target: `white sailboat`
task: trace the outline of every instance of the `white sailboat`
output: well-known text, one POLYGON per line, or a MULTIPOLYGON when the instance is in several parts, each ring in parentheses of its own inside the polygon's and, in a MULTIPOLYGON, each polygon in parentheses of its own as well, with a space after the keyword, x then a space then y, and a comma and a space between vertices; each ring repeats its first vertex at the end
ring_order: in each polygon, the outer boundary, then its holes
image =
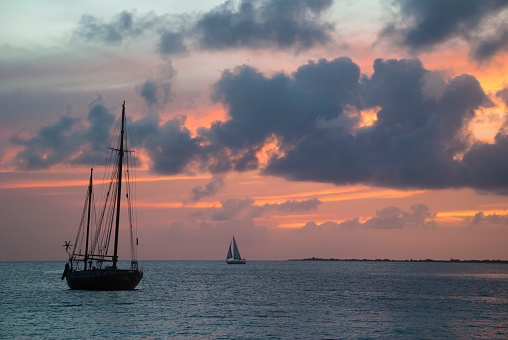
POLYGON ((229 264, 245 264, 246 260, 241 258, 241 256, 239 252, 235 238, 234 239, 234 235, 233 238, 230 244, 227 255, 226 262, 229 264))

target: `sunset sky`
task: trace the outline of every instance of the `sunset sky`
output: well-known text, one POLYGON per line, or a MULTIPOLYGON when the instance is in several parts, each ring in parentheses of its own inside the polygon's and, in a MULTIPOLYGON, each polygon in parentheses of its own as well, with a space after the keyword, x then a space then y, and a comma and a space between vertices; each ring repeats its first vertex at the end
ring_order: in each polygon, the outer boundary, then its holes
MULTIPOLYGON (((139 163, 137 190, 139 253, 140 260, 224 260, 231 237, 235 234, 242 256, 249 260, 281 260, 306 257, 418 259, 508 259, 508 31, 508 2, 487 0, 413 1, 264 0, 260 1, 102 1, 25 0, 0 2, 0 260, 68 260, 62 244, 75 238, 86 193, 90 167, 100 180, 110 137, 125 99, 129 127, 139 163)), ((126 247, 120 249, 120 259, 128 259, 126 247)))

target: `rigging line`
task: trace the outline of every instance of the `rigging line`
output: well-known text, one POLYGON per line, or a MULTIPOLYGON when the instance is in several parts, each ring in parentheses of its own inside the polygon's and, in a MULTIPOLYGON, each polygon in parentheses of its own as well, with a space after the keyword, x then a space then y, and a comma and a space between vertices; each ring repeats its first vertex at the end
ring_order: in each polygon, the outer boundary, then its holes
POLYGON ((81 245, 77 242, 81 241, 82 237, 80 239, 80 234, 82 234, 82 231, 86 214, 88 203, 89 190, 87 190, 87 194, 85 198, 85 202, 78 231, 74 245, 73 253, 72 257, 76 254, 76 250, 78 249, 79 250, 77 253, 81 253, 81 245))
MULTIPOLYGON (((101 192, 101 197, 103 197, 103 209, 102 209, 100 221, 98 225, 96 236, 97 243, 94 245, 97 246, 97 252, 102 255, 104 252, 104 235, 103 231, 108 228, 104 227, 104 222, 107 222, 109 218, 107 212, 110 199, 110 193, 112 192, 112 188, 113 182, 106 178, 107 174, 109 174, 112 168, 112 162, 114 158, 113 150, 107 153, 106 164, 106 168, 103 174, 103 183, 109 183, 109 185, 103 186, 101 192)), ((109 146, 113 144, 115 133, 110 136, 109 146)), ((116 131, 118 128, 118 123, 117 125, 116 131)))
POLYGON ((108 251, 109 245, 109 239, 111 234, 112 222, 114 218, 114 207, 116 200, 116 195, 113 194, 116 192, 117 184, 115 178, 118 171, 113 165, 113 156, 110 159, 111 176, 109 180, 109 188, 104 206, 105 218, 101 222, 101 237, 99 243, 99 249, 101 254, 106 255, 108 251))
MULTIPOLYGON (((131 172, 133 177, 135 175, 134 164, 133 164, 136 159, 136 157, 130 155, 130 153, 126 153, 126 180, 127 198, 128 208, 129 226, 130 234, 131 256, 131 261, 133 262, 137 260, 137 255, 135 243, 135 234, 136 228, 135 211, 133 208, 133 202, 135 202, 136 188, 135 189, 136 181, 131 179, 131 172)), ((130 151, 134 152, 134 144, 132 140, 132 135, 130 132, 130 125, 126 123, 126 145, 128 149, 133 149, 130 151), (132 146, 131 148, 129 145, 129 141, 132 146)))
MULTIPOLYGON (((107 232, 104 233, 104 251, 106 255, 109 248, 109 247, 114 218, 116 216, 115 213, 116 209, 113 208, 115 207, 117 200, 117 195, 112 195, 111 204, 112 208, 109 209, 109 214, 110 220, 108 221, 107 228, 107 232)), ((114 186, 113 191, 114 193, 118 192, 118 182, 114 179, 112 177, 112 182, 114 186)), ((117 167, 113 173, 117 174, 119 170, 117 167)))
MULTIPOLYGON (((106 177, 108 173, 110 173, 113 164, 112 160, 116 154, 113 150, 110 150, 110 151, 106 153, 105 166, 105 171, 103 174, 103 183, 106 183, 107 181, 106 177)), ((117 119, 117 124, 113 132, 110 136, 108 146, 116 146, 116 137, 119 132, 119 127, 120 123, 117 119)), ((104 197, 105 192, 101 190, 101 196, 99 197, 104 197)))
MULTIPOLYGON (((110 203, 116 199, 111 197, 115 195, 109 195, 108 198, 107 202, 105 203, 104 208, 105 215, 103 216, 106 218, 102 220, 102 223, 100 231, 100 236, 98 245, 98 249, 101 255, 102 254, 107 254, 107 243, 108 225, 110 225, 111 215, 111 208, 107 207, 112 205, 110 203)), ((112 182, 112 190, 114 190, 114 186, 112 182)))
MULTIPOLYGON (((116 195, 109 195, 109 199, 107 204, 105 207, 107 210, 105 225, 102 226, 103 230, 101 239, 100 244, 101 254, 106 255, 109 247, 109 239, 111 231, 111 227, 114 216, 114 210, 110 207, 115 205, 116 199, 116 195)), ((112 190, 115 191, 115 186, 112 181, 113 186, 112 190)))
MULTIPOLYGON (((92 191, 92 212, 94 224, 93 222, 92 226, 92 233, 90 234, 94 235, 97 232, 98 220, 96 205, 95 194, 94 195, 92 191)), ((95 250, 91 245, 91 254, 94 254, 95 250)))
MULTIPOLYGON (((137 208, 136 210, 137 191, 136 170, 133 173, 133 180, 131 181, 133 189, 132 205, 133 215, 133 231, 134 255, 135 260, 136 262, 138 257, 137 248, 137 208)), ((137 158, 134 158, 134 162, 135 162, 137 158)))
MULTIPOLYGON (((129 215, 130 233, 131 253, 131 260, 134 261, 136 260, 136 251, 135 244, 134 240, 135 240, 134 236, 133 217, 132 200, 129 196, 128 202, 129 200, 129 215)), ((130 193, 132 196, 132 191, 130 193)))
POLYGON ((100 210, 96 225, 93 242, 93 249, 99 254, 101 247, 101 242, 99 241, 101 233, 101 230, 103 230, 104 220, 106 209, 109 199, 109 194, 111 191, 112 184, 110 181, 106 180, 106 176, 109 172, 111 167, 112 157, 112 153, 108 151, 106 159, 105 170, 103 174, 103 179, 100 192, 99 197, 101 201, 101 206, 104 207, 100 210))
POLYGON ((97 251, 99 251, 101 242, 99 240, 100 237, 103 224, 107 206, 109 199, 109 194, 111 190, 113 183, 109 181, 109 185, 105 186, 105 190, 108 189, 106 190, 108 191, 104 191, 104 207, 101 212, 100 217, 99 223, 97 224, 96 231, 94 236, 93 245, 94 250, 96 246, 97 247, 97 251))
POLYGON ((129 225, 130 229, 131 241, 131 252, 132 254, 133 246, 132 247, 133 240, 133 235, 132 231, 133 227, 132 212, 132 196, 133 194, 131 176, 131 171, 128 169, 132 169, 131 164, 131 157, 127 155, 126 160, 127 165, 126 168, 126 186, 128 209, 129 225))
MULTIPOLYGON (((131 231, 133 240, 133 254, 134 260, 138 261, 137 260, 137 210, 135 209, 137 190, 136 171, 132 172, 133 179, 130 181, 131 185, 131 191, 133 191, 131 194, 131 215, 133 227, 131 231)), ((133 156, 132 160, 129 156, 128 161, 132 163, 136 162, 137 158, 133 156)), ((134 169, 134 164, 132 164, 130 169, 134 169)))
POLYGON ((132 196, 130 181, 129 161, 130 159, 127 154, 127 157, 125 158, 126 162, 125 174, 124 179, 125 177, 126 194, 128 211, 129 227, 130 240, 131 252, 131 261, 133 258, 133 242, 132 225, 132 221, 131 200, 131 194, 132 196))
MULTIPOLYGON (((134 206, 136 201, 137 190, 136 171, 132 173, 133 179, 130 181, 131 185, 131 195, 130 199, 131 201, 130 205, 131 209, 130 217, 132 220, 131 225, 132 249, 133 259, 137 261, 137 212, 134 206)), ((132 170, 136 166, 137 157, 133 156, 128 158, 128 161, 132 170)), ((128 134, 129 137, 134 149, 134 144, 132 140, 132 134, 128 134)), ((130 126, 126 128, 130 130, 130 126)))

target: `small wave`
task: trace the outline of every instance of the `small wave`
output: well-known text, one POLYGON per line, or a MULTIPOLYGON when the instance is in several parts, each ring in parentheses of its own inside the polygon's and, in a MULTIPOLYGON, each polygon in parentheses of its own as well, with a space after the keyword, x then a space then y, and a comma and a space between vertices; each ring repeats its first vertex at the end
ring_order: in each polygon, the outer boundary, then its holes
POLYGON ((451 273, 449 274, 436 274, 436 276, 444 276, 451 277, 468 278, 489 279, 501 279, 505 280, 508 279, 508 273, 451 273))
POLYGON ((61 305, 56 305, 52 307, 61 307, 65 308, 76 307, 81 307, 84 305, 80 304, 65 304, 61 305))

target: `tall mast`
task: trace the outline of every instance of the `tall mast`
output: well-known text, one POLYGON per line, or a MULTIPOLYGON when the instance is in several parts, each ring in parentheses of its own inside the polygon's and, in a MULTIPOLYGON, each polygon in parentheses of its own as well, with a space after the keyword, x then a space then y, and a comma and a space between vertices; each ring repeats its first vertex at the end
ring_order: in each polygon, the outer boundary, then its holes
POLYGON ((118 150, 119 154, 118 171, 118 179, 117 183, 118 187, 117 196, 116 218, 115 235, 114 252, 113 259, 113 269, 117 269, 118 253, 118 236, 119 232, 120 210, 121 191, 122 173, 122 168, 124 152, 123 144, 124 136, 125 114, 125 100, 122 106, 122 115, 120 143, 120 149, 118 150))
POLYGON ((88 195, 88 213, 87 224, 86 243, 84 261, 84 270, 86 270, 87 269, 88 253, 89 235, 90 217, 91 208, 92 188, 93 188, 92 184, 92 180, 93 168, 91 168, 91 172, 90 179, 88 195))

